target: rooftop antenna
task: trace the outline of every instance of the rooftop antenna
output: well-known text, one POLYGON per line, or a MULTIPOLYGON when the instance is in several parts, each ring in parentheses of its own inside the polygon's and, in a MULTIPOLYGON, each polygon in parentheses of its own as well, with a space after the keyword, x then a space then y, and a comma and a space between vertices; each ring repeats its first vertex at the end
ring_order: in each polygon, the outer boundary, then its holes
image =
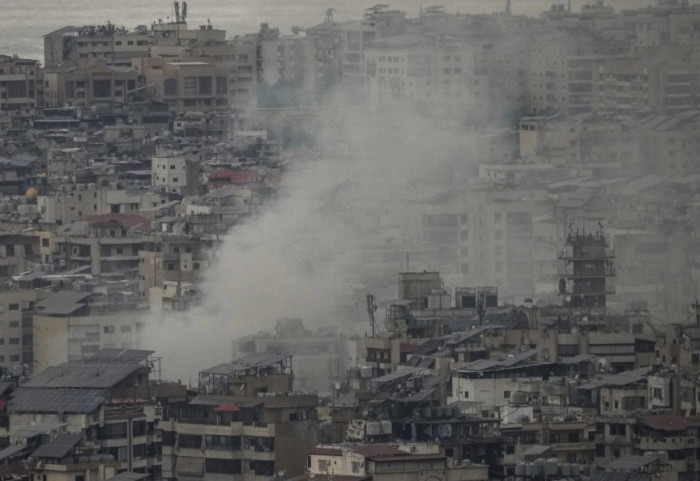
POLYGON ((181 20, 183 23, 186 22, 187 10, 187 2, 185 1, 183 1, 182 8, 181 20))
POLYGON ((174 11, 176 22, 176 23, 180 23, 180 6, 178 1, 176 0, 174 2, 174 11))
POLYGON ((333 16, 336 10, 333 8, 328 8, 325 12, 325 17, 324 21, 327 22, 333 22, 333 16))
POLYGON ((366 298, 369 320, 372 332, 372 337, 376 337, 376 326, 375 313, 377 309, 377 305, 376 303, 375 296, 369 293, 366 298))

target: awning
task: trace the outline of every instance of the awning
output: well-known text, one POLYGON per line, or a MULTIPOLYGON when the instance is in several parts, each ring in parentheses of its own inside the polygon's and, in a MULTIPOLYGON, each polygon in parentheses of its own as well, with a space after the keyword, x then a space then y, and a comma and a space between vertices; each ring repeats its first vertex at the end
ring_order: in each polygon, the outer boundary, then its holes
POLYGON ((16 445, 11 445, 1 450, 0 451, 0 460, 4 460, 12 457, 18 455, 24 451, 27 450, 27 446, 22 444, 14 444, 16 445))
POLYGON ((241 410, 233 403, 225 403, 215 408, 214 411, 219 412, 235 412, 241 410))
POLYGON ((204 466, 204 460, 205 459, 201 458, 178 456, 176 468, 176 472, 181 475, 197 476, 199 477, 203 476, 204 466))

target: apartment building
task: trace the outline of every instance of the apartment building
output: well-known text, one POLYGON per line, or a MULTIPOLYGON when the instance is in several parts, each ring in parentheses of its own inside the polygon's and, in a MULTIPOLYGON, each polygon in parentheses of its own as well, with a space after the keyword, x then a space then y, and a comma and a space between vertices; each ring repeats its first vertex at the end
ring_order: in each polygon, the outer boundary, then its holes
POLYGON ((151 185, 156 189, 161 188, 165 193, 174 194, 178 194, 182 196, 192 196, 199 193, 199 183, 200 163, 195 159, 183 153, 175 152, 159 152, 152 157, 151 180, 151 185))
POLYGON ((229 88, 228 73, 226 67, 213 62, 208 58, 188 58, 182 61, 176 60, 169 61, 162 58, 148 58, 142 59, 139 65, 139 70, 146 82, 150 86, 148 90, 152 95, 153 100, 167 104, 171 112, 181 114, 187 112, 214 112, 228 109, 229 88))
MULTIPOLYGON (((111 455, 117 471, 129 471, 148 475, 153 479, 160 479, 161 437, 159 426, 161 408, 150 402, 150 376, 153 351, 117 349, 105 349, 79 361, 50 366, 35 375, 14 392, 8 408, 11 429, 18 433, 25 429, 36 429, 40 426, 53 426, 53 430, 63 430, 70 434, 79 434, 102 453, 111 455)), ((72 438, 74 447, 79 438, 72 438)), ((100 460, 85 458, 87 462, 100 460)))
POLYGON ((0 54, 0 110, 18 112, 27 116, 36 108, 41 106, 42 89, 42 72, 38 61, 29 59, 23 59, 0 54))
POLYGON ((306 480, 315 479, 325 481, 336 479, 371 479, 379 481, 392 479, 417 480, 427 476, 430 480, 445 481, 458 479, 468 481, 484 481, 488 479, 488 467, 484 464, 474 464, 450 465, 447 458, 436 449, 423 445, 413 446, 409 443, 403 445, 376 444, 372 445, 317 445, 308 456, 306 480))
POLYGON ((131 103, 133 93, 145 86, 144 79, 134 68, 126 66, 116 66, 108 63, 102 59, 88 61, 72 66, 47 67, 44 71, 44 105, 48 107, 56 107, 73 106, 82 107, 103 106, 116 106, 131 103))
POLYGON ((81 27, 66 26, 44 35, 44 66, 49 67, 63 66, 91 59, 101 59, 111 65, 130 65, 132 57, 143 57, 148 56, 150 43, 147 29, 138 29, 132 32, 109 23, 105 25, 88 25, 81 27))
POLYGON ((0 329, 3 334, 0 340, 0 364, 6 373, 16 364, 24 364, 28 366, 33 366, 33 316, 36 304, 46 295, 36 290, 13 290, 0 292, 0 329))
POLYGON ((0 278, 7 279, 12 276, 17 275, 29 269, 33 263, 39 262, 39 239, 30 232, 14 232, 10 230, 0 233, 0 278))
POLYGON ((57 362, 68 362, 77 361, 104 348, 130 349, 140 346, 140 332, 143 326, 136 300, 124 297, 120 292, 115 290, 98 289, 92 292, 59 291, 36 304, 36 313, 33 319, 33 347, 34 371, 37 372, 57 362))
POLYGON ((64 268, 89 270, 95 276, 127 277, 137 275, 139 260, 138 253, 149 239, 148 235, 151 230, 151 219, 135 214, 104 214, 84 216, 84 221, 67 226, 54 237, 53 261, 64 268))
POLYGON ((237 36, 222 45, 205 45, 200 48, 202 57, 211 58, 218 64, 227 68, 229 106, 235 110, 244 111, 249 108, 255 108, 258 103, 258 40, 256 34, 237 36))
POLYGON ((316 396, 292 393, 291 357, 285 353, 268 353, 251 355, 199 372, 199 395, 185 402, 171 404, 165 411, 163 426, 163 477, 169 479, 188 477, 223 479, 233 475, 242 480, 256 480, 268 478, 283 471, 288 477, 302 474, 305 468, 304 455, 315 443, 318 426, 316 411, 318 400, 316 396))
POLYGON ((471 284, 470 279, 477 277, 482 284, 499 286, 502 297, 518 299, 532 296, 533 275, 540 270, 535 269, 534 218, 551 212, 551 204, 542 191, 536 188, 519 190, 505 189, 494 190, 476 186, 459 194, 437 200, 427 205, 422 218, 423 240, 436 245, 440 248, 440 272, 461 277, 461 284, 471 284))
POLYGON ((138 213, 145 213, 166 203, 166 198, 159 193, 140 189, 126 189, 122 184, 115 182, 105 182, 103 183, 86 183, 64 184, 57 186, 55 191, 49 192, 43 192, 37 196, 37 207, 44 222, 60 225, 66 225, 83 220, 88 216, 115 214, 132 215, 138 213))
POLYGON ((147 244, 139 252, 139 293, 141 298, 147 300, 152 310, 186 310, 199 299, 197 284, 204 272, 209 267, 209 260, 203 243, 187 235, 161 234, 156 241, 147 244))
POLYGON ((593 111, 594 103, 594 86, 598 76, 598 64, 608 58, 615 58, 623 55, 630 50, 624 43, 613 41, 602 41, 590 33, 578 34, 568 32, 538 36, 531 44, 530 104, 533 112, 540 112, 546 110, 553 110, 570 114, 589 112, 593 111))

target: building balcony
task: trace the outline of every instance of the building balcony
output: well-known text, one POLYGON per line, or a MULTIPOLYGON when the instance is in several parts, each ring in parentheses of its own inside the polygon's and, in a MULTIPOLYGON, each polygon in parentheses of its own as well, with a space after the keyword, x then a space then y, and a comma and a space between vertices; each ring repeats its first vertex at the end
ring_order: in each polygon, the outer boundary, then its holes
POLYGON ((595 445, 591 442, 567 442, 563 443, 550 444, 552 451, 557 452, 577 452, 586 451, 586 452, 595 450, 595 445))
POLYGON ((573 279, 591 278, 600 277, 612 277, 616 276, 616 270, 614 266, 607 266, 603 268, 587 269, 580 269, 575 272, 573 269, 560 269, 556 272, 558 276, 573 279))
POLYGON ((105 408, 105 420, 128 419, 136 418, 141 417, 145 417, 144 410, 142 406, 138 406, 124 407, 121 406, 117 407, 109 407, 105 408))
POLYGON ((615 286, 607 285, 609 286, 593 287, 580 287, 582 286, 571 288, 567 287, 565 291, 560 292, 560 294, 572 296, 577 296, 581 295, 586 296, 596 296, 613 295, 616 293, 615 286))
POLYGON ((606 260, 615 258, 615 254, 613 250, 607 250, 602 253, 573 253, 563 250, 558 252, 557 259, 567 261, 575 261, 598 260, 606 260))
POLYGON ((243 456, 243 451, 240 450, 240 448, 214 449, 208 446, 205 450, 205 456, 206 458, 231 460, 236 459, 241 459, 243 456))

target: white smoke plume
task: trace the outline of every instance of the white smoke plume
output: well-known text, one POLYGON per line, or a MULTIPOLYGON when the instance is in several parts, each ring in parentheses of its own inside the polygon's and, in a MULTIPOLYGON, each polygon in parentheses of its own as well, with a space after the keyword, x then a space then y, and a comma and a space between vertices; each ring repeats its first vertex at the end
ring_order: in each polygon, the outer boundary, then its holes
POLYGON ((183 314, 168 313, 164 318, 150 319, 142 346, 151 348, 164 357, 164 371, 171 379, 194 380, 197 372, 205 368, 231 359, 231 340, 270 328, 278 318, 301 317, 309 328, 323 324, 367 325, 364 305, 349 313, 344 307, 351 305, 352 285, 363 285, 360 246, 382 241, 382 226, 397 219, 420 218, 419 200, 437 184, 440 191, 465 181, 473 163, 467 139, 454 129, 443 128, 410 108, 397 106, 379 113, 369 113, 347 106, 329 110, 321 123, 325 127, 316 140, 321 148, 321 158, 296 161, 286 176, 282 196, 264 207, 263 213, 247 222, 233 228, 217 251, 202 287, 206 297, 203 305, 183 314))

